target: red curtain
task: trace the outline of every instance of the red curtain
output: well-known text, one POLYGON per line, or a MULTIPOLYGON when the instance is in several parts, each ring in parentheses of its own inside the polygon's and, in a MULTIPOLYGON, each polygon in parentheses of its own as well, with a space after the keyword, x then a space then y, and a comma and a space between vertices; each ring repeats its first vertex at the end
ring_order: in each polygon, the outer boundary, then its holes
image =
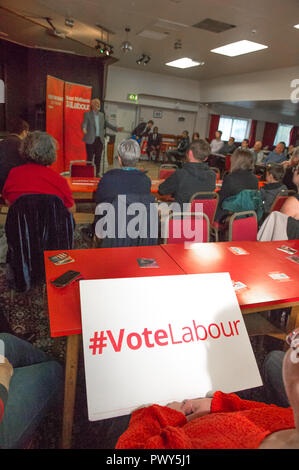
POLYGON ((263 146, 272 146, 274 142, 275 138, 278 129, 278 125, 279 124, 275 123, 266 122, 263 136, 263 146))
POLYGON ((212 114, 210 118, 210 122, 209 139, 210 143, 211 141, 211 140, 215 138, 215 133, 218 129, 220 119, 220 115, 212 114))
POLYGON ((250 133, 249 138, 249 148, 252 148, 254 146, 255 142, 256 136, 257 120, 252 120, 251 125, 250 133))
POLYGON ((299 139, 299 127, 295 126, 291 129, 290 134, 290 140, 289 145, 296 145, 297 139, 299 139))

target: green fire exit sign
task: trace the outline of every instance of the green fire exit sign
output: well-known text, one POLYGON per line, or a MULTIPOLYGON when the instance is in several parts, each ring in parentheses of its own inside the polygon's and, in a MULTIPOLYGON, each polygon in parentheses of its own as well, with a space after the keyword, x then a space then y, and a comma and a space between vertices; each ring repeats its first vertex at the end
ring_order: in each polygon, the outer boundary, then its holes
POLYGON ((132 94, 128 94, 128 100, 130 101, 137 102, 138 100, 138 95, 136 94, 130 93, 132 94))

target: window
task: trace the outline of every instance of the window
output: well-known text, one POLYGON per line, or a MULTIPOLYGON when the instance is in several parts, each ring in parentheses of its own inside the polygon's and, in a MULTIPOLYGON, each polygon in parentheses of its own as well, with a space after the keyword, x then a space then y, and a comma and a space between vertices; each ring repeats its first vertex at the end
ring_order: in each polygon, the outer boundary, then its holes
POLYGON ((274 143, 275 147, 279 142, 284 142, 288 148, 289 145, 290 137, 290 132, 293 126, 291 125, 283 124, 279 124, 274 143))
POLYGON ((250 130, 250 120, 244 119, 234 118, 225 116, 221 116, 218 127, 222 132, 222 140, 228 141, 230 137, 234 137, 237 142, 243 141, 243 139, 248 138, 250 130))

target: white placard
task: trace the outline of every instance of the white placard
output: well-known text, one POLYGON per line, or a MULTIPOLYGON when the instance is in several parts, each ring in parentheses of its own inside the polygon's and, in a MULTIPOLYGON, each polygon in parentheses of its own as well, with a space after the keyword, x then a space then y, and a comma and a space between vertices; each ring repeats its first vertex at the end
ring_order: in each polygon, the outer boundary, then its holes
POLYGON ((217 390, 229 393, 263 385, 230 277, 228 273, 205 274, 80 281, 80 289, 85 369, 89 420, 93 421, 128 414, 140 406, 152 403, 164 405, 171 401, 202 397, 217 390))

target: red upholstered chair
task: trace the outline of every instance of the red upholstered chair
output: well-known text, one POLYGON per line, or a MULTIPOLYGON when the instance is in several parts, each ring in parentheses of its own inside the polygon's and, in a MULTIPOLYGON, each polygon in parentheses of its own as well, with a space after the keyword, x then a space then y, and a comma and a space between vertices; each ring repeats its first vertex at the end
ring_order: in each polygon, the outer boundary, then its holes
POLYGON ((225 170, 228 171, 230 170, 231 164, 231 155, 227 155, 225 159, 225 170))
POLYGON ((216 171, 216 184, 220 179, 220 169, 216 167, 210 167, 210 169, 214 171, 215 173, 216 171))
POLYGON ((161 166, 160 164, 159 175, 159 179, 165 179, 172 175, 178 168, 178 166, 174 164, 162 164, 161 166))
POLYGON ((245 212, 241 212, 235 213, 229 217, 229 230, 228 235, 229 241, 256 241, 257 239, 258 225, 256 212, 252 211, 247 211, 245 212), (242 218, 238 217, 242 216, 242 218))
POLYGON ((281 209, 286 200, 287 200, 289 196, 288 194, 286 195, 277 195, 277 196, 273 202, 269 212, 270 213, 274 211, 276 211, 280 212, 281 209))
POLYGON ((93 162, 91 162, 83 160, 80 160, 76 161, 71 161, 70 164, 70 176, 73 177, 95 177, 95 166, 93 162))
POLYGON ((218 226, 214 219, 218 205, 219 197, 217 192, 199 192, 192 195, 190 199, 190 205, 191 203, 190 212, 197 212, 196 207, 196 203, 201 203, 203 205, 201 210, 207 215, 209 220, 210 228, 211 233, 215 236, 216 241, 218 241, 218 226))
POLYGON ((210 227, 209 220, 206 214, 202 213, 182 212, 174 213, 170 215, 167 228, 168 232, 164 238, 163 244, 172 244, 191 243, 195 242, 200 243, 205 242, 209 242, 210 238, 209 239, 210 227))

